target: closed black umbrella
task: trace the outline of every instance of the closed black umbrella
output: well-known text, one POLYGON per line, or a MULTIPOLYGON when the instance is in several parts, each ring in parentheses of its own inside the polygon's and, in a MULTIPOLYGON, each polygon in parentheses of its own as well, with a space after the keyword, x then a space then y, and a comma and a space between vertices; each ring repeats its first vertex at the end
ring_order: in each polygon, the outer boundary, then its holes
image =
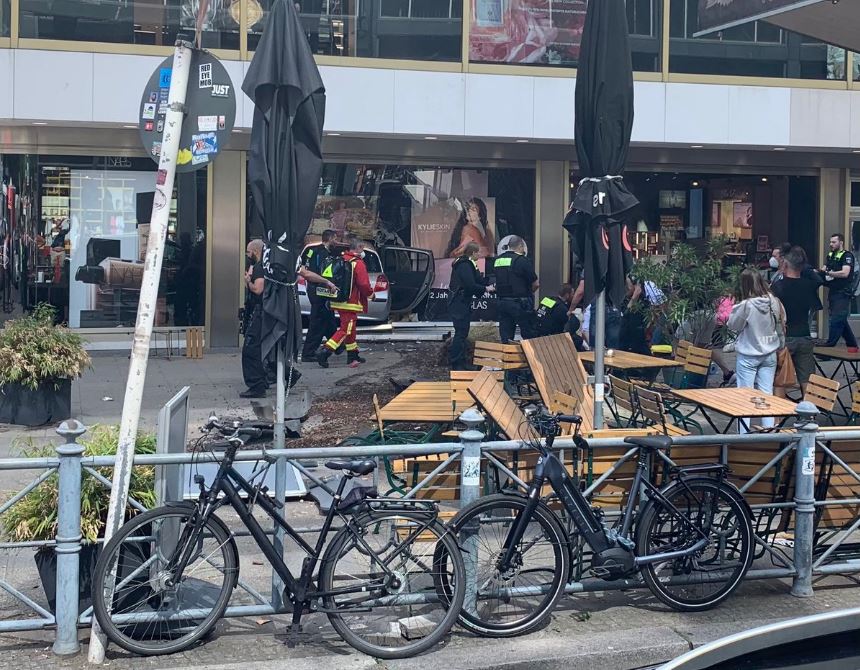
POLYGON ((626 295, 626 277, 633 263, 624 218, 639 202, 625 187, 622 177, 631 136, 634 114, 634 91, 626 12, 624 0, 591 0, 588 4, 581 46, 575 97, 575 142, 582 178, 563 226, 571 233, 573 249, 584 265, 586 305, 598 296, 591 327, 595 333, 595 387, 594 421, 596 429, 603 426, 605 303, 620 307, 626 295))
POLYGON ((575 143, 582 178, 563 226, 572 234, 573 249, 584 265, 586 305, 605 288, 608 303, 620 308, 626 293, 625 278, 633 263, 624 223, 625 215, 639 202, 625 187, 622 176, 626 161, 634 117, 634 98, 632 69, 625 4, 623 0, 601 0, 588 3, 577 73, 575 105, 575 143))
POLYGON ((295 360, 301 336, 301 318, 296 287, 296 264, 313 212, 323 166, 322 145, 325 99, 325 89, 295 7, 291 0, 275 0, 242 88, 255 104, 248 168, 248 178, 257 216, 262 222, 268 246, 264 259, 266 282, 263 298, 262 351, 264 359, 284 336, 287 355, 295 360))

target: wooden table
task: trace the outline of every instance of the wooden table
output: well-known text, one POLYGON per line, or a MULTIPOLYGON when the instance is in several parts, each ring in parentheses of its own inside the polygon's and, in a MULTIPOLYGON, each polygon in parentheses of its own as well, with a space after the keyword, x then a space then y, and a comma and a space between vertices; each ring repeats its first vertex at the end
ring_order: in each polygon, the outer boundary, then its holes
MULTIPOLYGON (((673 359, 667 359, 630 352, 615 350, 613 357, 604 357, 604 367, 624 370, 644 368, 682 367, 684 364, 673 359)), ((579 355, 580 359, 585 362, 594 364, 594 351, 580 352, 579 355)))
POLYGON ((728 433, 735 421, 739 424, 745 418, 779 417, 786 418, 796 415, 796 403, 750 388, 712 388, 702 389, 673 390, 672 395, 683 400, 697 405, 708 422, 716 433, 728 433), (706 411, 710 410, 724 415, 730 418, 725 430, 720 431, 706 411), (769 407, 756 407, 751 400, 755 397, 762 397, 768 403, 769 407))
POLYGON ((415 382, 380 409, 380 419, 386 423, 406 422, 423 423, 450 423, 456 420, 453 406, 450 381, 440 382, 415 382))
MULTIPOLYGON (((847 388, 849 392, 849 396, 853 396, 853 384, 860 376, 860 353, 849 353, 845 347, 814 347, 816 367, 821 375, 840 382, 840 390, 847 388), (821 365, 821 359, 829 359, 839 361, 831 376, 825 373, 821 365), (841 373, 842 379, 837 379, 841 373)), ((836 396, 846 418, 851 416, 850 399, 848 406, 841 397, 836 396)))

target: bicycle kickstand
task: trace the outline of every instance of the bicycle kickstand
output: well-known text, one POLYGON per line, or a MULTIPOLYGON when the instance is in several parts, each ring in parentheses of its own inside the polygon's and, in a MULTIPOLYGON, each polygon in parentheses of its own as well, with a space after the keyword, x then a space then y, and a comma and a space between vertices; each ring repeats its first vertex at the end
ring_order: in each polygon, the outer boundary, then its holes
POLYGON ((298 645, 299 638, 303 630, 300 622, 303 611, 303 607, 301 603, 293 603, 292 621, 287 633, 286 640, 286 644, 288 648, 294 648, 298 645))

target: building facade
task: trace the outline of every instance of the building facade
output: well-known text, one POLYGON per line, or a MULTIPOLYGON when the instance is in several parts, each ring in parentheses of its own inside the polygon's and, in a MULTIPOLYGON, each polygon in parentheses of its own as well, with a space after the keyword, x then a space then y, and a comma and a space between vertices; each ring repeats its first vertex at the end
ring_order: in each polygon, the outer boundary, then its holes
MULTIPOLYGON (((561 222, 578 179, 574 143, 574 89, 586 0, 300 0, 296 4, 327 89, 324 172, 311 234, 328 227, 360 233, 379 243, 432 249, 436 258, 436 280, 419 318, 443 321, 447 274, 464 225, 478 226, 484 256, 492 255, 505 235, 524 236, 547 291, 570 279, 573 269, 561 222), (462 211, 478 199, 479 222, 468 221, 462 211)), ((725 234, 748 262, 766 263, 770 247, 788 241, 804 246, 811 258, 821 259, 830 232, 843 232, 852 246, 860 248, 860 57, 760 22, 697 39, 697 0, 627 0, 635 76, 636 114, 626 180, 642 204, 636 215, 636 254, 664 254, 676 240, 700 241, 725 234)), ((147 193, 152 191, 155 164, 140 140, 141 97, 151 74, 171 52, 177 32, 195 26, 198 0, 3 0, 0 4, 0 138, 4 191, 2 227, 7 268, 0 284, 5 301, 56 303, 70 324, 104 347, 127 345, 136 310, 140 263, 146 239, 147 193)), ((177 179, 157 327, 204 326, 208 347, 237 347, 245 242, 259 230, 251 218, 245 168, 253 106, 240 94, 233 140, 211 167, 177 179)), ((203 45, 221 58, 238 92, 267 16, 267 0, 212 0, 204 17, 203 45)))

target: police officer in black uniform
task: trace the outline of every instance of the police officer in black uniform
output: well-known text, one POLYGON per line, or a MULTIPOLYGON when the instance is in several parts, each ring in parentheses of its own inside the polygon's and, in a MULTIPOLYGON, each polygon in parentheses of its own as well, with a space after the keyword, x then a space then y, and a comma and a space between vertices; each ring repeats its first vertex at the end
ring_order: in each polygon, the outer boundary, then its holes
POLYGON ((525 256, 525 241, 517 236, 511 236, 508 245, 508 251, 495 259, 494 268, 496 291, 498 298, 498 314, 500 339, 504 344, 513 341, 518 325, 523 339, 534 337, 534 293, 540 286, 532 261, 525 256))
POLYGON ((544 297, 540 302, 536 311, 536 336, 545 336, 563 333, 568 325, 570 304, 573 296, 573 290, 571 284, 563 284, 556 297, 544 297))
POLYGON ((448 305, 454 329, 454 335, 449 345, 449 362, 452 370, 468 370, 477 369, 466 360, 466 344, 470 328, 472 303, 473 299, 481 296, 485 292, 488 281, 480 274, 476 263, 480 247, 474 242, 470 242, 465 246, 463 254, 453 263, 449 292, 448 305))
POLYGON ((829 315, 829 328, 827 341, 820 344, 827 347, 832 347, 836 346, 840 338, 844 337, 848 351, 854 353, 858 351, 857 340, 848 321, 850 310, 850 302, 852 297, 855 260, 854 255, 844 248, 844 237, 840 232, 830 236, 830 252, 827 256, 825 267, 820 271, 828 289, 829 315))
POLYGON ((266 371, 262 358, 261 344, 262 336, 262 300, 265 278, 262 262, 264 244, 260 239, 250 241, 246 249, 246 255, 251 265, 245 275, 246 297, 245 310, 250 316, 244 331, 244 340, 241 359, 243 376, 247 389, 239 394, 243 398, 260 398, 265 397, 268 386, 266 371))
MULTIPOLYGON (((316 287, 308 282, 307 293, 311 308, 307 332, 302 349, 302 362, 316 361, 316 352, 323 341, 331 337, 337 329, 337 324, 334 314, 329 305, 328 299, 317 295, 316 287)), ((307 247, 301 257, 301 265, 317 275, 322 275, 326 262, 332 253, 331 250, 337 233, 331 229, 323 231, 321 244, 307 247)))

